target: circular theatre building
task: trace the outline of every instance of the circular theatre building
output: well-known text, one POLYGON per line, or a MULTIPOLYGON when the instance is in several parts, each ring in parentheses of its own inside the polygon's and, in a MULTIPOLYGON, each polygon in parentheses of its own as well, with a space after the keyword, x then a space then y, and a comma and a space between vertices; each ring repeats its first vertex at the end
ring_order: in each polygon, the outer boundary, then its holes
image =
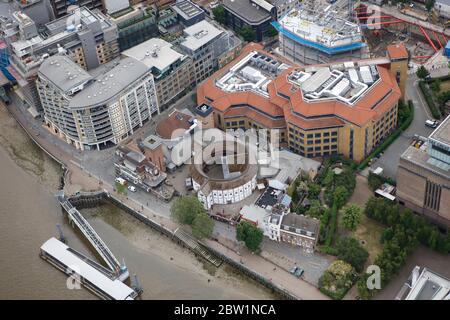
POLYGON ((255 158, 248 152, 248 148, 242 143, 236 141, 230 145, 229 141, 226 143, 221 141, 219 142, 214 142, 205 148, 201 154, 197 154, 193 156, 194 163, 190 165, 190 174, 192 178, 193 187, 197 194, 198 198, 203 204, 208 211, 215 204, 229 204, 241 201, 250 196, 256 187, 257 181, 258 166, 255 158))

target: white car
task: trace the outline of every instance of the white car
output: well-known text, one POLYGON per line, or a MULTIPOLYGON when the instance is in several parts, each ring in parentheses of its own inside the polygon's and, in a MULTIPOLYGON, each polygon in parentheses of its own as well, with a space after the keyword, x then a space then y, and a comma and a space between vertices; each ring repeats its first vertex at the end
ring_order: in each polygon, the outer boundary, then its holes
POLYGON ((135 186, 130 185, 129 187, 128 185, 128 190, 132 192, 136 192, 137 190, 135 186))

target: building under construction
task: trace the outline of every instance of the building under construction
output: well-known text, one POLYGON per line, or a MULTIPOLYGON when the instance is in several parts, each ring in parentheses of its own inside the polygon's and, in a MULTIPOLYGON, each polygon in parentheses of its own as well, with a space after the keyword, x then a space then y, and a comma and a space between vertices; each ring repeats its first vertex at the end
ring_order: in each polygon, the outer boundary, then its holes
POLYGON ((303 2, 301 6, 292 10, 276 22, 271 23, 279 32, 279 49, 281 54, 294 62, 304 65, 326 63, 332 61, 352 60, 369 57, 369 50, 363 39, 360 27, 357 23, 353 22, 353 12, 351 1, 343 0, 330 4, 326 2, 308 1, 303 2))

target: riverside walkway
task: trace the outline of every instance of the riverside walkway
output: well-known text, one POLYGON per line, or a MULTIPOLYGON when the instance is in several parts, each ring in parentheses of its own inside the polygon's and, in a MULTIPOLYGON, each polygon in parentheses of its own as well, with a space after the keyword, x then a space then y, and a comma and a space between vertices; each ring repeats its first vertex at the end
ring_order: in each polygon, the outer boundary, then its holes
MULTIPOLYGON (((76 163, 77 159, 58 145, 63 142, 53 135, 40 124, 33 119, 24 108, 14 103, 6 107, 31 138, 42 148, 59 162, 66 167, 69 172, 65 190, 71 194, 80 190, 74 190, 73 180, 76 180, 76 186, 88 191, 103 189, 111 194, 115 194, 122 201, 132 208, 155 221, 174 232, 179 226, 177 223, 155 211, 151 206, 139 203, 134 199, 119 195, 115 193, 113 185, 104 180, 100 184, 98 179, 91 173, 86 172, 76 163)), ((275 284, 287 290, 299 299, 310 300, 328 300, 329 298, 320 292, 317 288, 279 268, 273 274, 272 270, 277 266, 258 255, 253 255, 248 252, 242 253, 238 255, 216 241, 206 241, 218 251, 238 262, 241 260, 246 266, 251 268, 256 272, 266 277, 275 284)))

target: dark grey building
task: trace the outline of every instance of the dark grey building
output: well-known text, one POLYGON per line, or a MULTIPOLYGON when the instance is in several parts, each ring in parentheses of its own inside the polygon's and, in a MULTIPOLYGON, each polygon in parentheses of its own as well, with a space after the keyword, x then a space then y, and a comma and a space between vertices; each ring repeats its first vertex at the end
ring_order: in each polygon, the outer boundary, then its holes
POLYGON ((223 0, 223 5, 226 11, 226 25, 238 33, 243 27, 251 27, 255 32, 255 41, 262 41, 264 35, 270 26, 270 22, 276 19, 276 8, 269 3, 263 0, 223 0))
POLYGON ((179 21, 186 27, 191 26, 203 20, 205 16, 205 11, 199 7, 199 6, 188 0, 179 1, 172 6, 172 9, 177 13, 179 21))

